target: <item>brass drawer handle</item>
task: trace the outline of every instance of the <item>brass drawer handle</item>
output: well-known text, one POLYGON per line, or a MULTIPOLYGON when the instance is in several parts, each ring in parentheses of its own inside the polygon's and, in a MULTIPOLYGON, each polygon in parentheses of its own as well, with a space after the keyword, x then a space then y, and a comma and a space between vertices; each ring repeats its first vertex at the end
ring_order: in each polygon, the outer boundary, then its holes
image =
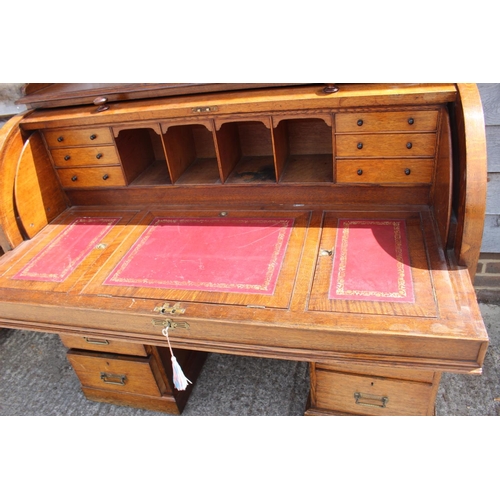
POLYGON ((94 99, 93 104, 96 106, 98 106, 96 112, 101 112, 105 111, 109 109, 109 105, 107 105, 108 99, 107 97, 99 97, 94 99))
POLYGON ((329 84, 325 84, 327 85, 323 88, 323 92, 326 94, 330 94, 335 93, 339 91, 339 89, 336 84, 331 83, 329 84))
POLYGON ((101 372, 100 375, 101 380, 105 383, 115 385, 121 385, 121 386, 125 385, 126 381, 126 375, 122 375, 109 373, 101 372))
POLYGON ((107 340, 94 340, 87 337, 84 337, 85 342, 89 344, 96 345, 109 345, 109 341, 107 340))
POLYGON ((389 398, 384 396, 383 397, 356 392, 354 393, 355 403, 364 406, 373 406, 382 408, 386 407, 389 401, 389 398), (363 398, 367 401, 362 401, 363 398))

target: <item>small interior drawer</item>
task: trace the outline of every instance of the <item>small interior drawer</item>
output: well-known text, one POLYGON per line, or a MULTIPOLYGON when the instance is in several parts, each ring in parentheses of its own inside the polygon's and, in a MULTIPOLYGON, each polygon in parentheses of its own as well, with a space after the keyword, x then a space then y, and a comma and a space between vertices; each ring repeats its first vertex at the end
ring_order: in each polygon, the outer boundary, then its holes
POLYGON ((146 357, 148 355, 144 345, 140 344, 120 341, 101 339, 90 336, 77 336, 61 334, 60 336, 61 340, 66 347, 70 349, 77 349, 130 355, 146 357))
POLYGON ((437 128, 438 110, 420 111, 411 111, 371 112, 337 113, 335 117, 336 132, 340 133, 355 132, 353 133, 368 132, 410 132, 435 131, 437 128))
POLYGON ((433 384, 419 382, 407 381, 364 375, 327 371, 316 369, 315 373, 316 383, 316 408, 350 414, 367 415, 411 415, 429 415, 429 407, 433 405, 433 384))
POLYGON ((126 182, 121 167, 81 167, 83 168, 67 169, 56 169, 60 180, 63 187, 74 188, 97 187, 126 186, 126 182))
POLYGON ((434 159, 375 159, 371 160, 365 159, 355 160, 339 159, 336 163, 337 183, 365 183, 388 184, 431 184, 434 170, 434 159))
POLYGON ((52 156, 55 166, 62 168, 66 167, 108 164, 120 164, 116 150, 114 146, 97 146, 95 147, 67 148, 55 149, 51 151, 52 156))
POLYGON ((119 355, 98 353, 92 354, 74 350, 69 350, 67 356, 83 387, 87 387, 153 396, 162 396, 165 390, 161 390, 154 374, 156 364, 153 357, 144 358, 136 357, 127 357, 119 355))
POLYGON ((400 157, 423 156, 433 156, 435 152, 436 140, 436 135, 433 133, 424 133, 420 134, 356 134, 336 135, 337 157, 400 157))
POLYGON ((76 146, 108 144, 113 144, 114 142, 111 130, 107 127, 96 128, 80 129, 68 129, 48 130, 44 132, 45 139, 49 148, 62 148, 72 146, 76 146))

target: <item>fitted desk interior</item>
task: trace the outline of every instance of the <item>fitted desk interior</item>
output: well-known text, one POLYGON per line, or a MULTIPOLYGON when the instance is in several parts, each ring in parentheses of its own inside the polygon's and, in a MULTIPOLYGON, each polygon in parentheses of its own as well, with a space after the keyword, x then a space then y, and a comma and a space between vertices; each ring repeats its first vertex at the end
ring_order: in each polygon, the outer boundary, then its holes
POLYGON ((180 392, 173 385, 168 338, 187 377, 194 383, 208 351, 310 362, 311 388, 306 415, 432 415, 441 372, 480 374, 488 342, 472 285, 482 235, 486 186, 486 159, 482 109, 475 84, 338 84, 245 89, 208 85, 173 92, 156 86, 135 88, 136 93, 102 91, 44 95, 48 87, 25 97, 33 109, 11 119, 0 131, 0 326, 60 334, 87 398, 180 414, 193 385, 180 392))

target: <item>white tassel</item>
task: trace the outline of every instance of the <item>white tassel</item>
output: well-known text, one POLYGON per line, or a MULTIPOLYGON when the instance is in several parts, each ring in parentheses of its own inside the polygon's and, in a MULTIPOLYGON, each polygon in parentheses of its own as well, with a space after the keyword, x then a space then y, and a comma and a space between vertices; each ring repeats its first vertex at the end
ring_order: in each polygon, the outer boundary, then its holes
POLYGON ((162 334, 166 336, 169 347, 171 353, 171 357, 173 373, 173 378, 174 386, 177 390, 182 391, 186 389, 188 385, 192 383, 184 374, 173 353, 170 343, 168 333, 169 326, 167 326, 162 330, 162 334))

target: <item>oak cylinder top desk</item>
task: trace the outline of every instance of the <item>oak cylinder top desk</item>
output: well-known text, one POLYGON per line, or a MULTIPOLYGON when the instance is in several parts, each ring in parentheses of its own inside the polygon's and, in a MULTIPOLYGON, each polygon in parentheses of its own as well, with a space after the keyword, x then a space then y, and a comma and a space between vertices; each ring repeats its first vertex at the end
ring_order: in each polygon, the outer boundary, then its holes
POLYGON ((87 398, 180 415, 193 384, 183 391, 173 385, 168 341, 187 378, 194 384, 208 352, 214 352, 305 361, 310 364, 310 394, 305 413, 309 415, 432 415, 441 372, 480 374, 489 341, 472 286, 481 243, 486 197, 486 153, 483 112, 475 84, 316 84, 276 85, 184 84, 103 85, 30 84, 23 100, 29 110, 12 118, 0 131, 0 326, 60 334, 87 398))

